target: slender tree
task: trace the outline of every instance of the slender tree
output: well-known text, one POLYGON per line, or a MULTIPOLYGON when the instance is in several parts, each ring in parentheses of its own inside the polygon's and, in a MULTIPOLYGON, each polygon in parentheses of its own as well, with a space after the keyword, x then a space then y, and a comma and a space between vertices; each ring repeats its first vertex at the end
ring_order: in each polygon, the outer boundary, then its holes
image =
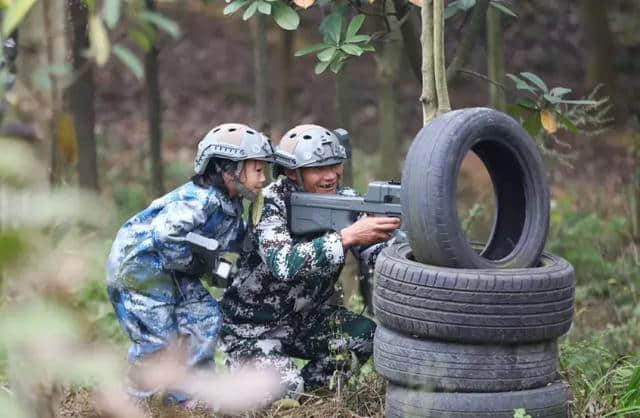
MULTIPOLYGON (((504 85, 505 74, 504 67, 503 44, 503 35, 501 23, 501 15, 499 11, 494 8, 490 8, 486 10, 487 32, 487 66, 489 79, 504 85)), ((506 111, 506 99, 504 90, 494 83, 489 83, 489 100, 490 106, 498 110, 506 111)))
POLYGON ((269 67, 267 45, 267 25, 266 16, 259 12, 255 19, 254 44, 254 68, 255 90, 255 122, 258 130, 265 131, 269 129, 268 125, 270 118, 268 107, 269 87, 268 83, 269 77, 269 67))
MULTIPOLYGON (((156 39, 154 39, 153 43, 145 55, 145 75, 147 92, 148 114, 148 121, 150 137, 151 163, 151 179, 152 189, 155 196, 159 196, 164 194, 164 176, 162 152, 162 102, 159 83, 158 72, 158 57, 159 51, 156 39)), ((145 0, 145 5, 148 11, 156 11, 155 0, 145 0)))
POLYGON ((72 61, 75 78, 72 84, 67 88, 66 95, 73 118, 78 146, 78 166, 77 166, 79 185, 84 188, 99 191, 97 164, 96 141, 95 135, 94 80, 93 63, 87 59, 85 52, 89 47, 89 39, 87 30, 88 24, 88 9, 85 0, 69 0, 67 4, 69 18, 71 42, 72 61))

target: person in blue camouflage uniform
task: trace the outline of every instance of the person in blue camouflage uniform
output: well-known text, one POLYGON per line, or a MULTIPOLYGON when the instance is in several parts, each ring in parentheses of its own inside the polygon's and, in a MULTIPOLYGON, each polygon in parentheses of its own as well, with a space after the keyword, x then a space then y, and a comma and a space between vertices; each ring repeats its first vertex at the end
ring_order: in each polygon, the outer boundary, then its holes
MULTIPOLYGON (((265 368, 274 367, 279 370, 284 390, 281 396, 297 399, 302 392, 329 385, 337 370, 345 378, 349 377, 356 363, 364 363, 371 356, 375 322, 329 302, 344 264, 346 250, 386 241, 401 222, 395 218, 363 218, 341 231, 311 236, 292 236, 289 229, 288 214, 291 193, 298 191, 346 195, 355 195, 353 190, 339 187, 343 161, 347 159, 345 148, 333 132, 316 125, 301 125, 287 132, 276 149, 274 157, 284 174, 262 191, 262 199, 253 203, 248 233, 240 259, 238 272, 221 301, 224 320, 220 340, 232 368, 250 364, 265 368), (310 360, 300 371, 292 360, 292 356, 310 360)), ((374 263, 377 252, 370 249, 368 263, 374 263)))
MULTIPOLYGON (((193 251, 184 238, 190 231, 218 241, 220 251, 229 251, 238 247, 244 236, 245 227, 242 218, 242 198, 255 199, 266 180, 264 173, 265 162, 270 161, 273 151, 268 138, 243 124, 223 124, 211 130, 199 144, 195 162, 195 174, 189 182, 153 201, 150 206, 127 221, 118 232, 112 247, 107 266, 108 294, 122 328, 132 342, 128 355, 133 371, 129 391, 135 398, 146 399, 156 391, 152 388, 143 388, 135 380, 135 371, 154 355, 178 344, 186 348, 188 367, 199 368, 213 365, 213 358, 221 320, 218 304, 198 279, 211 267, 193 251)), ((176 391, 169 394, 169 401, 180 402, 187 400, 189 396, 176 391)))

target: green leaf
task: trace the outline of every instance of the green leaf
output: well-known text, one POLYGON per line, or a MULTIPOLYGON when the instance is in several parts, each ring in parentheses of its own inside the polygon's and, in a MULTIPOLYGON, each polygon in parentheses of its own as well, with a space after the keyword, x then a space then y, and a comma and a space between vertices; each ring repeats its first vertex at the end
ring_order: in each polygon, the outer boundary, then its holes
POLYGON ((332 46, 322 43, 318 43, 320 44, 315 44, 297 51, 296 51, 294 55, 297 56, 302 56, 317 52, 321 50, 327 49, 327 48, 332 46))
POLYGON ((286 30, 295 30, 299 25, 299 16, 294 9, 289 6, 281 1, 278 0, 272 3, 272 15, 277 24, 282 28, 286 30))
POLYGON ((110 53, 110 41, 106 30, 100 17, 96 15, 89 16, 88 28, 91 52, 99 66, 105 65, 108 60, 110 53))
POLYGON ((545 93, 543 96, 549 103, 556 104, 560 102, 561 100, 561 99, 548 93, 545 93))
POLYGON ((536 94, 536 91, 527 83, 523 80, 516 76, 512 74, 509 73, 505 75, 510 78, 513 82, 514 81, 518 90, 526 90, 536 94))
POLYGON ((598 103, 597 101, 591 100, 560 100, 559 103, 571 104, 578 105, 594 105, 598 103))
POLYGON ((247 4, 249 0, 236 0, 226 6, 223 11, 223 15, 230 15, 234 13, 241 8, 247 4))
POLYGON ((501 12, 507 15, 517 18, 517 14, 505 6, 504 4, 492 1, 489 5, 495 8, 501 12))
POLYGON ((31 8, 35 4, 36 0, 13 0, 5 11, 4 14, 2 24, 2 34, 4 38, 7 38, 17 27, 22 21, 31 8))
POLYGON ((524 97, 522 98, 521 98, 517 101, 517 105, 523 108, 535 111, 539 111, 540 110, 538 106, 534 100, 528 97, 524 97))
POLYGON ((540 112, 533 112, 525 121, 523 124, 524 129, 533 137, 538 136, 542 127, 540 116, 540 112))
POLYGON ((103 13, 105 22, 109 28, 113 29, 116 25, 120 19, 121 11, 122 0, 105 0, 103 7, 103 13))
POLYGON ((143 65, 137 56, 131 51, 127 48, 121 45, 117 44, 113 46, 113 52, 132 72, 138 79, 142 79, 144 76, 144 69, 143 65))
POLYGON ((573 133, 577 133, 579 132, 579 128, 569 119, 565 116, 557 112, 555 112, 556 115, 561 124, 566 127, 569 131, 573 133))
POLYGON ((254 15, 258 8, 258 1, 253 1, 249 6, 244 13, 242 17, 242 19, 246 21, 247 20, 249 19, 254 15))
POLYGON ((234 13, 244 6, 250 1, 248 0, 236 0, 234 1, 229 3, 223 10, 223 15, 230 15, 234 13))
POLYGON ((320 62, 316 65, 315 70, 314 69, 316 75, 318 75, 324 72, 329 65, 330 63, 330 61, 326 61, 324 62, 320 62))
POLYGON ((373 45, 366 44, 368 45, 362 45, 361 48, 363 51, 368 52, 375 52, 375 49, 373 45))
POLYGON ((356 35, 346 39, 346 41, 352 43, 369 42, 371 38, 369 35, 362 34, 360 35, 356 35))
POLYGON ((337 13, 333 13, 328 15, 322 23, 322 27, 321 30, 328 40, 337 45, 339 44, 341 38, 342 22, 342 15, 337 13))
POLYGON ((337 50, 337 48, 332 46, 317 54, 318 59, 322 62, 327 62, 331 61, 335 54, 337 50))
POLYGON ((568 88, 562 87, 554 87, 549 93, 550 95, 558 97, 561 97, 571 92, 572 90, 568 88))
POLYGON ((259 12, 266 15, 270 15, 271 13, 272 8, 271 4, 265 1, 259 1, 258 4, 258 8, 259 12))
POLYGON ((336 74, 341 70, 344 65, 346 61, 347 60, 341 59, 337 59, 332 62, 330 66, 331 71, 336 74))
POLYGON ((128 32, 133 39, 141 48, 144 52, 148 52, 152 46, 152 40, 143 32, 136 29, 132 29, 128 32))
POLYGON ((364 52, 362 48, 354 44, 343 44, 340 48, 340 49, 348 54, 356 56, 360 56, 364 52))
POLYGON ((352 38, 355 36, 362 26, 364 22, 365 18, 365 16, 361 14, 359 14, 352 19, 348 26, 346 34, 346 41, 351 42, 352 42, 352 38))
POLYGON ((463 11, 465 11, 475 6, 476 2, 476 0, 458 0, 459 6, 459 8, 463 11))
POLYGON ((163 15, 155 12, 148 11, 144 11, 139 14, 140 18, 151 23, 160 29, 166 32, 170 35, 175 38, 179 37, 181 33, 180 29, 177 23, 163 15))
POLYGON ((545 93, 549 91, 547 86, 541 78, 534 74, 530 72, 521 72, 520 75, 530 81, 539 88, 545 93))

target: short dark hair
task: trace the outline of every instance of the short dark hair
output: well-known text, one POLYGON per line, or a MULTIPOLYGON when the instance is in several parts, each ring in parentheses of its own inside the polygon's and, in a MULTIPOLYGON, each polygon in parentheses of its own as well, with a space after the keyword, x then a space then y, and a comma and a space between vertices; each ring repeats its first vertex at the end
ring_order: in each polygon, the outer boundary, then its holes
POLYGON ((200 187, 204 188, 215 187, 226 191, 227 189, 223 177, 223 172, 230 173, 235 173, 238 163, 230 160, 218 158, 214 158, 209 161, 203 174, 196 174, 191 177, 192 182, 200 187), (219 167, 220 171, 215 167, 219 167))

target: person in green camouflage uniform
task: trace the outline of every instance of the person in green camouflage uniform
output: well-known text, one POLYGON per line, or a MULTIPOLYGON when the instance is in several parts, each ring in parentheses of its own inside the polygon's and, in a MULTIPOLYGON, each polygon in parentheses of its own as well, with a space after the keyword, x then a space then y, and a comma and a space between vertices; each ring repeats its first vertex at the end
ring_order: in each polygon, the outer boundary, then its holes
MULTIPOLYGON (((345 261, 345 251, 388 240, 400 222, 395 218, 363 218, 341 231, 311 236, 292 236, 289 229, 288 214, 291 192, 300 191, 355 196, 353 190, 339 187, 343 161, 347 159, 346 150, 333 132, 315 125, 301 125, 286 133, 275 152, 275 157, 285 174, 263 190, 263 199, 254 203, 244 249, 239 261, 239 271, 222 299, 223 323, 220 340, 232 368, 251 363, 263 368, 274 367, 280 372, 283 385, 282 397, 297 398, 303 392, 329 384, 336 371, 348 379, 355 364, 365 362, 371 355, 375 323, 369 319, 329 303, 345 261), (305 367, 298 371, 291 356, 309 360, 305 367)), ((367 250, 367 263, 372 264, 378 251, 367 250)))

